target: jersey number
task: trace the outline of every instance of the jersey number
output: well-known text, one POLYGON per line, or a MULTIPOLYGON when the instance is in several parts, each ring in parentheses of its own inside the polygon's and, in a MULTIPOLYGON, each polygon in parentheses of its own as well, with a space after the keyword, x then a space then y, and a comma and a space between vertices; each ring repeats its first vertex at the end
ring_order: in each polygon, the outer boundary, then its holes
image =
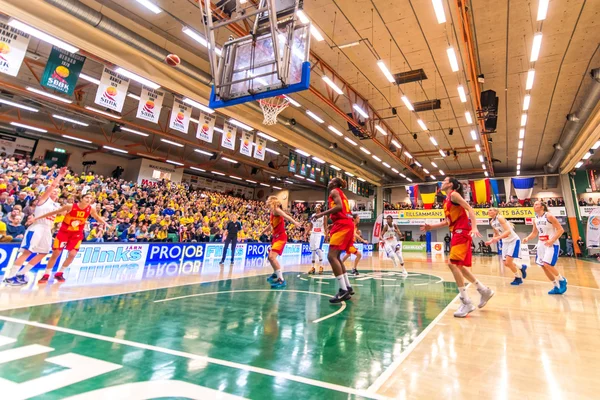
POLYGON ((85 216, 85 212, 83 211, 78 211, 77 214, 77 218, 84 218, 85 216))

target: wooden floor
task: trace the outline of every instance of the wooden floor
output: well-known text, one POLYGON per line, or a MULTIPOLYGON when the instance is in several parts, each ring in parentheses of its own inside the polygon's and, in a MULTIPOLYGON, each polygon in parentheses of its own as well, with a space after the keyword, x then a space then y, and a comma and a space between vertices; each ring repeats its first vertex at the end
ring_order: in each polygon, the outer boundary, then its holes
MULTIPOLYGON (((473 271, 483 283, 492 287, 497 293, 484 309, 473 312, 467 319, 457 319, 452 315, 458 304, 456 298, 394 361, 365 392, 376 398, 431 399, 599 399, 600 395, 596 382, 600 365, 600 263, 559 258, 559 268, 569 281, 569 289, 564 296, 551 296, 546 293, 552 287, 538 267, 530 263, 528 278, 521 287, 510 286, 511 275, 501 267, 498 257, 479 257, 475 256, 473 271)), ((258 264, 249 269, 241 260, 231 267, 203 269, 201 273, 164 277, 150 277, 134 282, 103 282, 99 284, 68 284, 21 289, 0 287, 0 311, 23 307, 118 294, 260 275, 270 272, 269 268, 258 264)), ((407 253, 405 258, 408 271, 439 276, 447 281, 453 281, 443 257, 428 258, 424 255, 407 253)), ((362 270, 391 269, 391 262, 379 259, 376 253, 359 264, 362 270)), ((309 265, 289 265, 284 270, 305 272, 309 265)), ((472 286, 468 291, 477 303, 479 295, 472 286)))

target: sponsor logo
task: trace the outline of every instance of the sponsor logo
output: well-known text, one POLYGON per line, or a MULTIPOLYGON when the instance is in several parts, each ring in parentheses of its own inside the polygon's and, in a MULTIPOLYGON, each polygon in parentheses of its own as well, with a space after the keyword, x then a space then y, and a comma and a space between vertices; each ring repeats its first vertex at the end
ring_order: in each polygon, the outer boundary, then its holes
POLYGON ((142 261, 142 257, 145 253, 145 246, 137 245, 99 245, 95 246, 90 246, 82 247, 74 259, 82 265, 87 264, 110 263, 128 263, 142 261))
MULTIPOLYGON (((205 253, 205 259, 221 258, 223 254, 224 246, 223 244, 206 244, 205 253)), ((237 244, 236 246, 234 258, 244 258, 246 254, 246 244, 237 244)), ((229 247, 227 256, 231 257, 229 253, 231 251, 229 247)))
POLYGON ((434 245, 434 249, 437 251, 441 251, 442 249, 442 245, 441 243, 437 243, 434 245))
POLYGON ((271 248, 271 245, 266 243, 248 243, 247 246, 247 250, 246 255, 248 258, 257 257, 264 257, 268 256, 269 253, 271 248))
POLYGON ((147 262, 155 262, 178 261, 186 259, 193 260, 202 260, 204 256, 205 252, 204 244, 183 244, 177 243, 175 244, 151 244, 148 253, 147 262))

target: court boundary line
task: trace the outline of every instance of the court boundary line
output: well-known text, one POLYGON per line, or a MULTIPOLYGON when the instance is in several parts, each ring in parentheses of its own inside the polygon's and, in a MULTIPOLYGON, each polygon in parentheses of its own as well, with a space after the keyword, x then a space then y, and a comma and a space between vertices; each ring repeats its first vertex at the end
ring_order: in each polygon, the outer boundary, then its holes
POLYGON ((304 377, 267 369, 209 357, 172 349, 121 339, 106 336, 42 323, 35 321, 31 321, 0 315, 0 320, 7 322, 31 326, 42 329, 52 330, 58 332, 116 344, 138 348, 144 350, 153 351, 173 356, 202 361, 213 364, 269 376, 277 378, 281 378, 300 383, 335 391, 364 397, 376 400, 388 400, 388 397, 376 394, 363 389, 357 389, 304 377))

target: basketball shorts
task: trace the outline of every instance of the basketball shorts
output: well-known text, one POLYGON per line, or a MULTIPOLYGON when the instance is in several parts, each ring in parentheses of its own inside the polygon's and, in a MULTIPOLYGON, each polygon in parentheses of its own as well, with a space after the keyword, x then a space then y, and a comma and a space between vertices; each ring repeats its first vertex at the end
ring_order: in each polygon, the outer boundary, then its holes
POLYGON ((464 230, 460 229, 452 233, 451 243, 450 254, 449 253, 450 262, 455 265, 470 267, 472 264, 472 238, 469 231, 464 230))
POLYGON ((53 239, 50 227, 42 225, 33 225, 26 230, 23 240, 21 243, 21 249, 30 251, 30 252, 38 254, 47 254, 51 252, 53 239))
POLYGON ((330 249, 344 251, 350 254, 354 254, 357 250, 354 246, 354 223, 349 219, 342 222, 334 222, 334 223, 330 232, 330 249))
POLYGON ((59 231, 56 235, 53 246, 53 250, 65 250, 70 251, 75 250, 79 250, 81 244, 84 238, 83 233, 79 232, 67 232, 59 231))
POLYGON ((310 251, 315 251, 321 249, 324 241, 324 235, 321 233, 311 233, 310 238, 310 251))
POLYGON ((288 239, 286 234, 282 236, 274 237, 273 238, 271 245, 271 251, 281 256, 283 252, 288 239))
POLYGON ((401 252, 401 249, 397 240, 385 240, 384 243, 384 249, 388 257, 390 257, 400 249, 401 252))
POLYGON ((509 257, 516 258, 520 258, 520 254, 521 242, 520 240, 515 240, 509 243, 506 243, 503 239, 502 244, 502 260, 506 260, 507 255, 509 257))
POLYGON ((547 264, 551 266, 555 266, 558 259, 559 254, 560 250, 559 245, 554 245, 548 248, 545 244, 545 242, 539 241, 537 245, 536 263, 541 266, 547 264))

